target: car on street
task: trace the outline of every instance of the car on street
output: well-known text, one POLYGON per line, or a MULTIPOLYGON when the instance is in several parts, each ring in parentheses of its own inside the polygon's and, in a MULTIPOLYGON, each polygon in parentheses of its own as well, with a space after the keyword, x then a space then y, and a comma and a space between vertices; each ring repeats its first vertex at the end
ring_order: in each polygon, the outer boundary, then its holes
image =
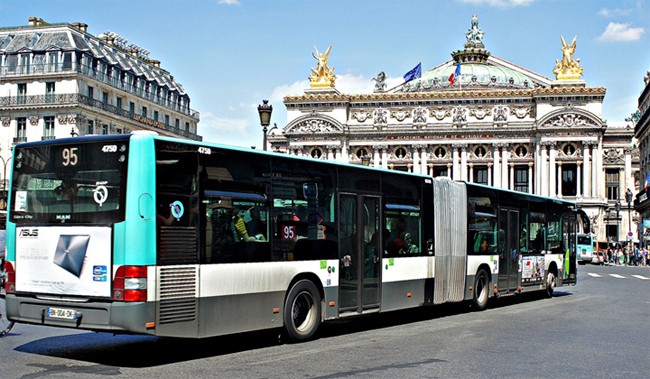
POLYGON ((607 261, 606 255, 604 252, 600 251, 594 251, 591 263, 593 264, 602 265, 607 261))

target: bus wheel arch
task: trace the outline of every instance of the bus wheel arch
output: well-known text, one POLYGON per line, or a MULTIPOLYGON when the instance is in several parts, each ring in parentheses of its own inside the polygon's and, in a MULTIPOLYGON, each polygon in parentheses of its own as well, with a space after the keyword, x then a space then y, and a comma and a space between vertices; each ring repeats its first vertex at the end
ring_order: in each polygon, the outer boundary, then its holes
POLYGON ((486 265, 481 265, 478 269, 475 277, 474 284, 474 289, 472 299, 472 306, 478 311, 484 310, 487 306, 490 295, 490 286, 491 280, 489 267, 486 265))
POLYGON ((552 262, 549 267, 546 275, 545 288, 545 292, 546 296, 550 298, 553 296, 554 290, 557 285, 557 277, 558 273, 556 263, 552 262))
POLYGON ((316 277, 313 278, 308 275, 303 275, 295 278, 290 285, 285 297, 283 313, 283 319, 284 333, 291 341, 301 341, 310 339, 317 333, 323 318, 322 314, 324 293, 316 277))

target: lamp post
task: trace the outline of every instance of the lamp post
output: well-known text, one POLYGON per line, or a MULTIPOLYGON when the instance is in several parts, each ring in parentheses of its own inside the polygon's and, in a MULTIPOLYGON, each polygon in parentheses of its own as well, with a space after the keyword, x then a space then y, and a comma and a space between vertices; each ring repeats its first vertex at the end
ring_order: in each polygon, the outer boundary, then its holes
POLYGON ((263 104, 258 106, 258 111, 263 132, 263 150, 266 151, 267 149, 267 136, 268 126, 270 125, 270 121, 273 108, 272 105, 268 104, 268 100, 263 100, 263 104))
POLYGON ((627 203, 628 203, 628 232, 627 236, 628 240, 628 255, 631 259, 632 255, 632 237, 631 226, 632 222, 631 215, 631 203, 633 198, 633 194, 631 190, 628 188, 625 194, 625 198, 627 203))
POLYGON ((620 200, 617 200, 615 205, 616 215, 617 224, 616 235, 616 241, 618 246, 620 235, 620 230, 619 232, 620 227, 620 223, 619 214, 621 206, 620 200))

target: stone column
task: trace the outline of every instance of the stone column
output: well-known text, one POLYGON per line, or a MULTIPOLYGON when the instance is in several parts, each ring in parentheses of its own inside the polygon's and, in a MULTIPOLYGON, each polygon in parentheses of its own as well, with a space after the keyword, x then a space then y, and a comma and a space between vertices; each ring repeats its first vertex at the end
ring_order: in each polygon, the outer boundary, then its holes
POLYGON ((601 187, 604 188, 604 181, 601 180, 602 170, 602 141, 599 141, 597 148, 592 156, 592 197, 600 198, 602 191, 601 187))
POLYGON ((541 177, 542 173, 541 169, 542 165, 541 160, 541 141, 537 141, 535 146, 534 163, 535 169, 534 184, 534 188, 532 193, 537 194, 541 194, 541 177))
POLYGON ((510 153, 508 144, 503 144, 501 155, 502 162, 501 163, 501 187, 504 188, 508 189, 509 188, 508 171, 508 160, 510 153))
POLYGON ((534 162, 530 162, 528 165, 529 169, 528 170, 528 191, 531 195, 532 194, 534 193, 533 182, 533 170, 534 162))
POLYGON ((349 163, 350 161, 348 146, 348 144, 346 140, 341 146, 340 151, 340 161, 345 163, 349 163))
POLYGON ((587 143, 583 142, 582 146, 583 156, 583 165, 584 187, 584 197, 587 198, 591 197, 592 190, 591 189, 591 183, 590 152, 590 147, 587 143))
POLYGON ((419 150, 420 146, 418 145, 413 145, 411 149, 412 151, 412 164, 413 168, 412 172, 415 173, 420 173, 420 157, 419 150))
POLYGON ((468 168, 469 166, 469 176, 468 181, 470 182, 474 182, 473 171, 473 163, 469 163, 468 168))
POLYGON ((327 154, 327 160, 329 161, 333 161, 334 159, 334 147, 332 146, 326 146, 327 154))
POLYGON ((460 170, 459 157, 459 151, 460 147, 459 145, 455 145, 453 146, 452 147, 452 176, 454 180, 460 180, 461 178, 460 170))
MULTIPOLYGON (((562 163, 560 160, 557 164, 557 177, 556 175, 557 181, 557 197, 561 198, 562 196, 562 163)), ((555 194, 552 195, 555 196, 555 194)))
POLYGON ((632 151, 631 147, 624 147, 625 170, 625 174, 626 192, 628 188, 634 193, 635 191, 632 173, 632 159, 631 155, 632 151))
POLYGON ((427 169, 428 165, 428 155, 427 148, 426 146, 422 146, 421 159, 421 167, 420 171, 421 173, 426 175, 430 175, 427 169))
POLYGON ((514 171, 514 163, 510 163, 509 166, 509 182, 508 189, 513 190, 514 190, 515 186, 514 185, 514 180, 515 176, 514 171))
POLYGON ((548 193, 550 197, 556 197, 556 181, 561 181, 561 172, 559 176, 556 175, 557 170, 556 169, 556 164, 555 160, 556 156, 556 144, 552 142, 549 146, 549 177, 548 175, 549 183, 549 193, 548 193))
POLYGON ((377 167, 381 167, 385 169, 388 169, 388 146, 384 145, 380 146, 378 146, 378 150, 380 147, 381 151, 381 165, 377 164, 377 167))
POLYGON ((499 162, 500 164, 500 153, 499 148, 500 150, 499 144, 493 144, 493 180, 487 184, 497 187, 502 187, 501 182, 500 167, 499 162))
MULTIPOLYGON (((373 164, 374 167, 381 167, 386 164, 386 159, 382 159, 380 155, 380 147, 378 146, 372 146, 373 164)), ((385 154, 385 150, 384 153, 382 154, 385 154)))
POLYGON ((626 208, 625 197, 626 187, 625 189, 626 184, 626 180, 624 178, 623 180, 625 173, 625 169, 626 168, 623 167, 619 168, 619 198, 621 201, 621 213, 624 207, 626 208))
POLYGON ((544 143, 541 150, 541 156, 540 160, 541 164, 541 172, 540 195, 544 196, 548 196, 548 172, 547 151, 547 147, 544 143))
POLYGON ((493 167, 492 163, 488 163, 488 167, 487 172, 488 176, 487 180, 488 186, 491 182, 492 184, 492 169, 493 167))
POLYGON ((460 179, 466 181, 467 179, 467 146, 465 143, 464 145, 460 145, 461 149, 461 160, 460 175, 461 175, 460 179))
POLYGON ((581 165, 580 161, 576 161, 576 174, 577 172, 576 179, 576 197, 581 197, 581 165))

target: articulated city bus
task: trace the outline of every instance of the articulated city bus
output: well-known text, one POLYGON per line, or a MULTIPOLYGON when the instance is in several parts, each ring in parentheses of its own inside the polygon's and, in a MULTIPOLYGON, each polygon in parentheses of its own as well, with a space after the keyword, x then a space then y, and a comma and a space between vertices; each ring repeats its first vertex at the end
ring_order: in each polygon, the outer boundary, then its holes
POLYGON ((576 283, 576 212, 574 203, 451 180, 260 151, 161 137, 149 132, 126 135, 90 136, 19 144, 14 148, 7 227, 7 305, 9 318, 17 322, 106 332, 199 338, 280 327, 291 340, 313 338, 322 322, 358 315, 464 301, 480 310, 487 306, 489 298, 541 290, 551 296, 556 286, 576 283))
POLYGON ((577 251, 578 249, 577 258, 579 264, 591 263, 593 259, 593 256, 596 251, 596 240, 594 235, 590 234, 586 234, 578 233, 577 236, 577 251))

